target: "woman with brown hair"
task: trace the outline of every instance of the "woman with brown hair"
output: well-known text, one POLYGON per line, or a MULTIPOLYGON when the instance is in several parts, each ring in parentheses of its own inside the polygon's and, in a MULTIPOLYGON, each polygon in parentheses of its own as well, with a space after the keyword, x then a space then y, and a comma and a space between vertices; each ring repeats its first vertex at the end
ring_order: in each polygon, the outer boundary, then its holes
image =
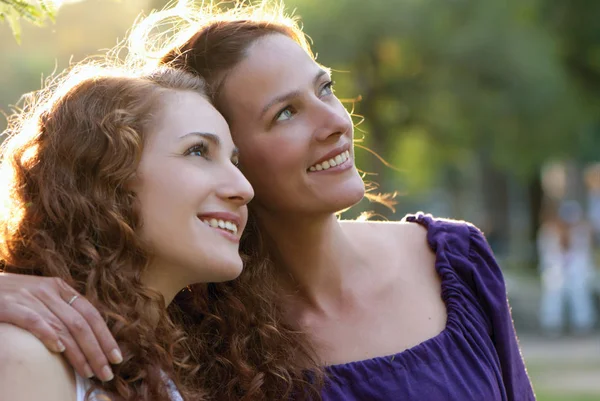
MULTIPOLYGON (((0 221, 0 255, 2 271, 58 278, 81 293, 63 301, 62 309, 69 310, 79 303, 90 302, 109 328, 121 351, 111 353, 112 362, 121 362, 112 369, 106 363, 95 381, 88 380, 94 375, 87 365, 81 375, 75 374, 60 354, 50 353, 36 337, 13 326, 0 323, 0 399, 61 401, 90 399, 133 400, 204 400, 199 384, 198 368, 190 354, 201 351, 204 345, 185 336, 181 314, 176 307, 165 309, 178 292, 192 284, 229 280, 239 275, 243 266, 238 251, 239 239, 247 218, 246 206, 254 191, 235 165, 238 156, 224 119, 207 100, 203 80, 180 70, 162 68, 145 75, 85 65, 66 75, 55 87, 41 92, 31 110, 14 116, 3 146, 1 170, 3 205, 0 221)), ((59 352, 66 345, 56 343, 59 352)))
MULTIPOLYGON (((202 386, 217 400, 272 400, 319 397, 325 400, 533 400, 534 396, 521 357, 510 314, 502 274, 481 231, 463 222, 440 220, 421 214, 393 223, 339 221, 336 213, 357 203, 364 195, 364 184, 354 164, 353 128, 350 116, 333 92, 330 71, 317 63, 307 41, 296 21, 282 15, 279 1, 265 14, 266 1, 261 7, 211 13, 211 9, 186 13, 184 20, 194 22, 159 53, 160 62, 195 73, 206 79, 212 100, 228 122, 240 154, 240 166, 257 193, 250 206, 251 220, 241 246, 247 264, 239 280, 213 286, 209 295, 191 292, 192 299, 203 303, 204 308, 185 308, 187 315, 198 324, 195 334, 211 345, 200 357, 202 386)), ((68 320, 60 316, 61 338, 86 345, 88 358, 110 350, 113 343, 99 335, 73 336, 68 320)), ((17 297, 32 315, 32 322, 58 322, 57 317, 38 308, 29 298, 17 297)), ((20 324, 15 309, 8 307, 0 319, 20 324)), ((56 338, 56 330, 41 330, 31 324, 26 327, 49 339, 56 338)), ((25 284, 35 296, 46 284, 29 280, 25 284)), ((11 276, 0 280, 3 289, 22 281, 21 277, 11 276)), ((90 318, 88 331, 98 333, 98 320, 90 318)), ((45 302, 63 302, 55 289, 45 302)))

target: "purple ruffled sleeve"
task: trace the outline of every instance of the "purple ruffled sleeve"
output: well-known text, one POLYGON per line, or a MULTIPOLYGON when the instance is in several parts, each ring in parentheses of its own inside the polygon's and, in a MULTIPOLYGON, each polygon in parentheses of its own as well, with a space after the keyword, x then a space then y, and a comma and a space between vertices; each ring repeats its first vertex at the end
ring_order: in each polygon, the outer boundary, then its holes
POLYGON ((469 224, 470 238, 469 258, 472 263, 473 268, 470 279, 472 288, 489 321, 490 335, 498 355, 507 400, 512 401, 524 401, 535 400, 534 394, 519 347, 507 298, 505 284, 502 273, 482 232, 473 226, 469 224))

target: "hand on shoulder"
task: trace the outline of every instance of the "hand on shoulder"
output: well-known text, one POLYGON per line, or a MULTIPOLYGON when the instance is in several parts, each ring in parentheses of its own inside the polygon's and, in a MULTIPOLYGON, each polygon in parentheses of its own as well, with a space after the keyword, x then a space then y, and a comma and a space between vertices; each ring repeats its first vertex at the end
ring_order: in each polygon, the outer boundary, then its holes
POLYGON ((41 341, 30 333, 15 326, 8 324, 0 323, 0 337, 1 341, 0 350, 0 400, 36 401, 75 401, 76 396, 75 379, 73 370, 66 362, 61 354, 56 354, 49 351, 41 341))

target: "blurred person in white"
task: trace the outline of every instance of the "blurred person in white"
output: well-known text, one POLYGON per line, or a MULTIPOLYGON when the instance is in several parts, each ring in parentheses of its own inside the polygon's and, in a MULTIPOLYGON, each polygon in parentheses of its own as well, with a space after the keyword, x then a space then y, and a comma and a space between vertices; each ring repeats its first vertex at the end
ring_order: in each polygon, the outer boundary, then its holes
POLYGON ((539 255, 542 289, 540 315, 540 325, 546 334, 554 336, 562 334, 564 327, 565 305, 568 311, 571 328, 575 334, 586 334, 591 331, 595 323, 595 312, 592 297, 592 285, 594 274, 594 264, 592 254, 593 235, 591 226, 584 218, 583 210, 578 202, 570 200, 561 203, 558 208, 547 207, 538 236, 537 242, 539 255))
POLYGON ((587 191, 587 216, 592 227, 594 234, 595 243, 600 244, 600 164, 594 164, 586 169, 584 175, 584 179, 587 191))

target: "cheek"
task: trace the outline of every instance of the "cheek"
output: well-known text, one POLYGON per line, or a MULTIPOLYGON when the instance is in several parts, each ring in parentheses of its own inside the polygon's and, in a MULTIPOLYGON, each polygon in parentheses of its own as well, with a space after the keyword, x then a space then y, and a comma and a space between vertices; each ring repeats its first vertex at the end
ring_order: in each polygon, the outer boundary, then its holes
POLYGON ((164 225, 182 224, 182 217, 191 216, 201 195, 198 191, 206 186, 197 183, 192 172, 179 169, 173 171, 165 166, 161 169, 155 169, 151 172, 146 173, 141 184, 136 192, 139 203, 139 208, 142 219, 142 231, 147 233, 152 232, 164 225))
POLYGON ((281 186, 283 182, 293 181, 293 176, 302 172, 306 163, 305 145, 288 137, 278 137, 256 142, 252 146, 248 146, 240 149, 240 160, 243 172, 256 190, 260 191, 261 187, 269 187, 273 185, 281 186))
POLYGON ((170 195, 180 186, 181 188, 180 179, 177 175, 173 174, 166 170, 156 169, 145 174, 141 185, 138 191, 138 197, 142 203, 142 210, 149 210, 168 203, 171 197, 170 195))
POLYGON ((271 172, 275 173, 283 168, 295 168, 300 164, 304 164, 306 159, 310 136, 293 127, 286 128, 276 132, 264 134, 250 140, 241 141, 237 142, 240 150, 240 162, 250 170, 254 170, 257 167, 269 166, 271 172))
POLYGON ((143 238, 152 242, 159 230, 158 229, 163 223, 163 221, 168 221, 171 216, 167 216, 171 213, 173 207, 172 203, 173 199, 172 193, 173 187, 173 183, 169 183, 156 177, 152 177, 145 180, 137 194, 139 202, 139 209, 142 222, 140 234, 143 238))

